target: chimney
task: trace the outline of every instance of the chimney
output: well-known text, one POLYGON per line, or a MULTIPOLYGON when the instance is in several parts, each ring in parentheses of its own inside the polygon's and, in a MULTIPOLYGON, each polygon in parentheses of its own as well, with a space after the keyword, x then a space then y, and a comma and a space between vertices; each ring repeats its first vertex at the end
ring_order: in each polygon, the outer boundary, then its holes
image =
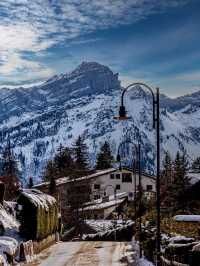
POLYGON ((0 204, 4 205, 3 204, 5 192, 5 184, 4 183, 0 181, 0 204))

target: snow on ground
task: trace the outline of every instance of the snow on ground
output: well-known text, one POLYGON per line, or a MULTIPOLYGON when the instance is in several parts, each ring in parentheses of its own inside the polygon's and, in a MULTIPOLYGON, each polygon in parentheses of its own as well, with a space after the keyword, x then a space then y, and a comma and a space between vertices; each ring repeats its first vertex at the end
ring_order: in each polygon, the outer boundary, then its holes
POLYGON ((176 221, 187 222, 200 222, 200 215, 177 215, 172 218, 176 221))
POLYGON ((154 266, 154 264, 146 259, 144 256, 141 258, 139 258, 139 246, 137 241, 133 238, 133 239, 130 245, 129 252, 127 256, 129 264, 135 266, 154 266))
POLYGON ((7 259, 6 253, 12 256, 16 253, 18 246, 18 241, 13 238, 4 236, 0 237, 0 262, 2 261, 4 266, 8 266, 11 264, 8 264, 7 259))
POLYGON ((61 266, 65 265, 66 266, 110 266, 128 266, 124 259, 125 253, 128 243, 126 242, 98 242, 94 241, 90 242, 85 241, 83 242, 60 242, 53 246, 48 249, 44 250, 38 257, 37 262, 31 263, 27 266, 48 266, 52 265, 61 266))
POLYGON ((5 210, 1 204, 0 207, 0 223, 3 227, 5 231, 14 230, 18 230, 19 226, 19 224, 16 219, 5 210))
MULTIPOLYGON (((85 220, 85 224, 89 226, 95 233, 93 234, 89 234, 90 236, 95 235, 100 233, 105 234, 106 232, 108 233, 114 230, 121 228, 126 227, 129 225, 133 224, 134 222, 130 220, 125 221, 123 220, 95 220, 91 219, 89 220, 85 220)), ((88 236, 89 235, 83 235, 83 239, 88 236)))
POLYGON ((140 260, 139 258, 139 265, 137 266, 154 266, 154 264, 150 262, 146 259, 145 258, 141 258, 140 260))

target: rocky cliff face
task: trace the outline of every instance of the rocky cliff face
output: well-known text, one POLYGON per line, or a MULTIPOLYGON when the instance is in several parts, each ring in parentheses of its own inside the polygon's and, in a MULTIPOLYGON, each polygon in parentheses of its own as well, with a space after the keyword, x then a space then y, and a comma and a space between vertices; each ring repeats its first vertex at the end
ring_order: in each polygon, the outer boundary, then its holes
MULTIPOLYGON (((152 128, 152 111, 150 94, 146 93, 139 87, 134 91, 128 92, 125 99, 128 112, 132 117, 129 121, 119 122, 114 120, 112 116, 116 115, 120 99, 121 88, 117 73, 116 75, 107 67, 94 62, 84 62, 70 73, 52 77, 43 84, 29 89, 19 88, 10 90, 6 88, 0 90, 0 151, 2 151, 10 135, 11 143, 22 170, 24 179, 33 176, 37 182, 41 178, 44 167, 47 161, 53 157, 59 145, 70 146, 75 138, 79 135, 83 135, 89 147, 91 159, 91 164, 93 164, 100 145, 106 140, 110 142, 113 152, 116 153, 120 141, 127 138, 137 142, 139 131, 141 136, 143 156, 143 165, 148 170, 153 171, 153 166, 155 159, 155 139, 154 132, 152 128)), ((177 150, 182 150, 186 149, 190 157, 193 158, 199 154, 198 146, 200 143, 200 110, 197 99, 200 95, 200 92, 193 95, 188 95, 179 99, 170 99, 165 96, 161 97, 162 110, 161 111, 161 130, 162 152, 169 150, 173 156, 177 150)))

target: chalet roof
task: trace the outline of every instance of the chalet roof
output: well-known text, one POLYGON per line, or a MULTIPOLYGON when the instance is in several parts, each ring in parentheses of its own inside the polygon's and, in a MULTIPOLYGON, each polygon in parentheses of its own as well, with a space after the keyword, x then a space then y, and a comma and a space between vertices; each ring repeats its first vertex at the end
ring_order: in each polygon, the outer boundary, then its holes
POLYGON ((198 172, 188 172, 187 175, 190 179, 190 182, 192 185, 200 181, 200 173, 198 172))
POLYGON ((98 204, 91 205, 83 208, 84 211, 89 210, 97 210, 106 209, 111 207, 120 205, 121 203, 125 201, 125 198, 120 198, 122 199, 115 199, 107 202, 103 202, 98 204))
POLYGON ((23 189, 20 194, 19 199, 20 201, 20 196, 22 196, 28 199, 33 205, 37 207, 41 207, 48 211, 49 210, 49 206, 56 204, 56 199, 53 197, 40 191, 36 189, 23 189))
POLYGON ((81 209, 82 210, 100 210, 105 209, 116 206, 116 207, 126 200, 128 196, 128 193, 126 192, 122 192, 120 193, 116 193, 116 195, 111 195, 107 197, 108 200, 106 201, 102 198, 89 202, 85 203, 81 209))
MULTIPOLYGON (((90 180, 97 177, 107 174, 113 173, 119 171, 119 169, 117 168, 108 168, 110 169, 100 170, 99 170, 92 174, 81 177, 74 179, 69 178, 71 177, 63 177, 56 179, 56 186, 59 186, 63 184, 70 183, 75 181, 77 182, 86 180, 90 180)), ((40 189, 41 187, 45 187, 49 186, 50 182, 48 180, 47 182, 43 182, 38 184, 33 187, 37 189, 40 189)), ((155 176, 149 174, 144 172, 142 172, 142 175, 152 179, 155 180, 155 176)), ((127 168, 125 168, 121 171, 128 171, 132 172, 132 170, 127 168)))
MULTIPOLYGON (((63 177, 56 179, 56 186, 58 186, 66 183, 70 183, 75 181, 88 180, 94 178, 95 178, 102 175, 111 173, 116 171, 119 169, 112 168, 108 168, 110 169, 100 170, 99 170, 92 174, 81 177, 74 179, 69 178, 71 177, 63 177)), ((48 182, 43 182, 34 186, 34 188, 39 188, 44 186, 48 186, 50 184, 49 180, 48 182)))

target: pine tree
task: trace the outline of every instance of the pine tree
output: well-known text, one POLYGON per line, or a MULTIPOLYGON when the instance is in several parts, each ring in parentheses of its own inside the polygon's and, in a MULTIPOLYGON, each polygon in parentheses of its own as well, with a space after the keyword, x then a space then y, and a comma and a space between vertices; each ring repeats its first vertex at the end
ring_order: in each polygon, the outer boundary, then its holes
POLYGON ((31 177, 29 177, 29 182, 28 187, 30 190, 33 186, 33 178, 31 177))
POLYGON ((55 177, 57 173, 56 172, 56 168, 53 161, 52 160, 48 161, 48 162, 44 171, 43 180, 46 181, 50 181, 52 177, 55 177))
POLYGON ((20 184, 19 180, 19 176, 20 174, 18 169, 17 162, 15 159, 15 157, 11 149, 10 141, 8 141, 8 143, 3 152, 2 157, 1 174, 4 178, 4 180, 6 187, 6 192, 5 196, 6 200, 8 200, 13 199, 16 195, 17 191, 19 188, 20 184))
POLYGON ((193 161, 192 166, 192 170, 199 173, 200 171, 200 157, 198 157, 193 161))
POLYGON ((163 169, 161 173, 161 201, 163 206, 166 207, 168 207, 165 205, 169 204, 167 202, 169 195, 168 196, 169 191, 168 189, 171 184, 172 184, 173 180, 173 163, 171 158, 169 152, 166 152, 165 155, 163 162, 163 169))
POLYGON ((57 175, 58 177, 65 176, 70 176, 74 169, 74 162, 72 156, 72 151, 71 149, 66 147, 67 148, 60 146, 56 155, 54 159, 54 165, 57 171, 57 175))
POLYGON ((49 191, 50 195, 55 195, 56 191, 56 181, 54 177, 51 177, 49 185, 49 191))
POLYGON ((163 163, 163 169, 161 173, 162 181, 162 183, 166 186, 171 183, 172 183, 173 175, 173 165, 171 157, 169 153, 170 152, 166 152, 165 157, 163 163))
POLYGON ((106 140, 105 143, 101 146, 100 151, 97 156, 96 169, 107 169, 112 167, 112 162, 113 158, 110 147, 109 143, 106 140))
POLYGON ((169 187, 169 194, 168 192, 169 197, 168 201, 169 201, 171 206, 175 212, 181 210, 183 211, 186 210, 188 202, 186 195, 186 192, 190 186, 190 181, 187 175, 187 167, 188 163, 185 151, 182 156, 181 156, 179 152, 177 152, 175 160, 173 166, 174 164, 173 171, 173 182, 169 187))
POLYGON ((83 138, 80 136, 79 136, 73 145, 74 159, 74 173, 77 177, 88 173, 89 172, 88 157, 87 147, 85 143, 84 142, 83 138))

